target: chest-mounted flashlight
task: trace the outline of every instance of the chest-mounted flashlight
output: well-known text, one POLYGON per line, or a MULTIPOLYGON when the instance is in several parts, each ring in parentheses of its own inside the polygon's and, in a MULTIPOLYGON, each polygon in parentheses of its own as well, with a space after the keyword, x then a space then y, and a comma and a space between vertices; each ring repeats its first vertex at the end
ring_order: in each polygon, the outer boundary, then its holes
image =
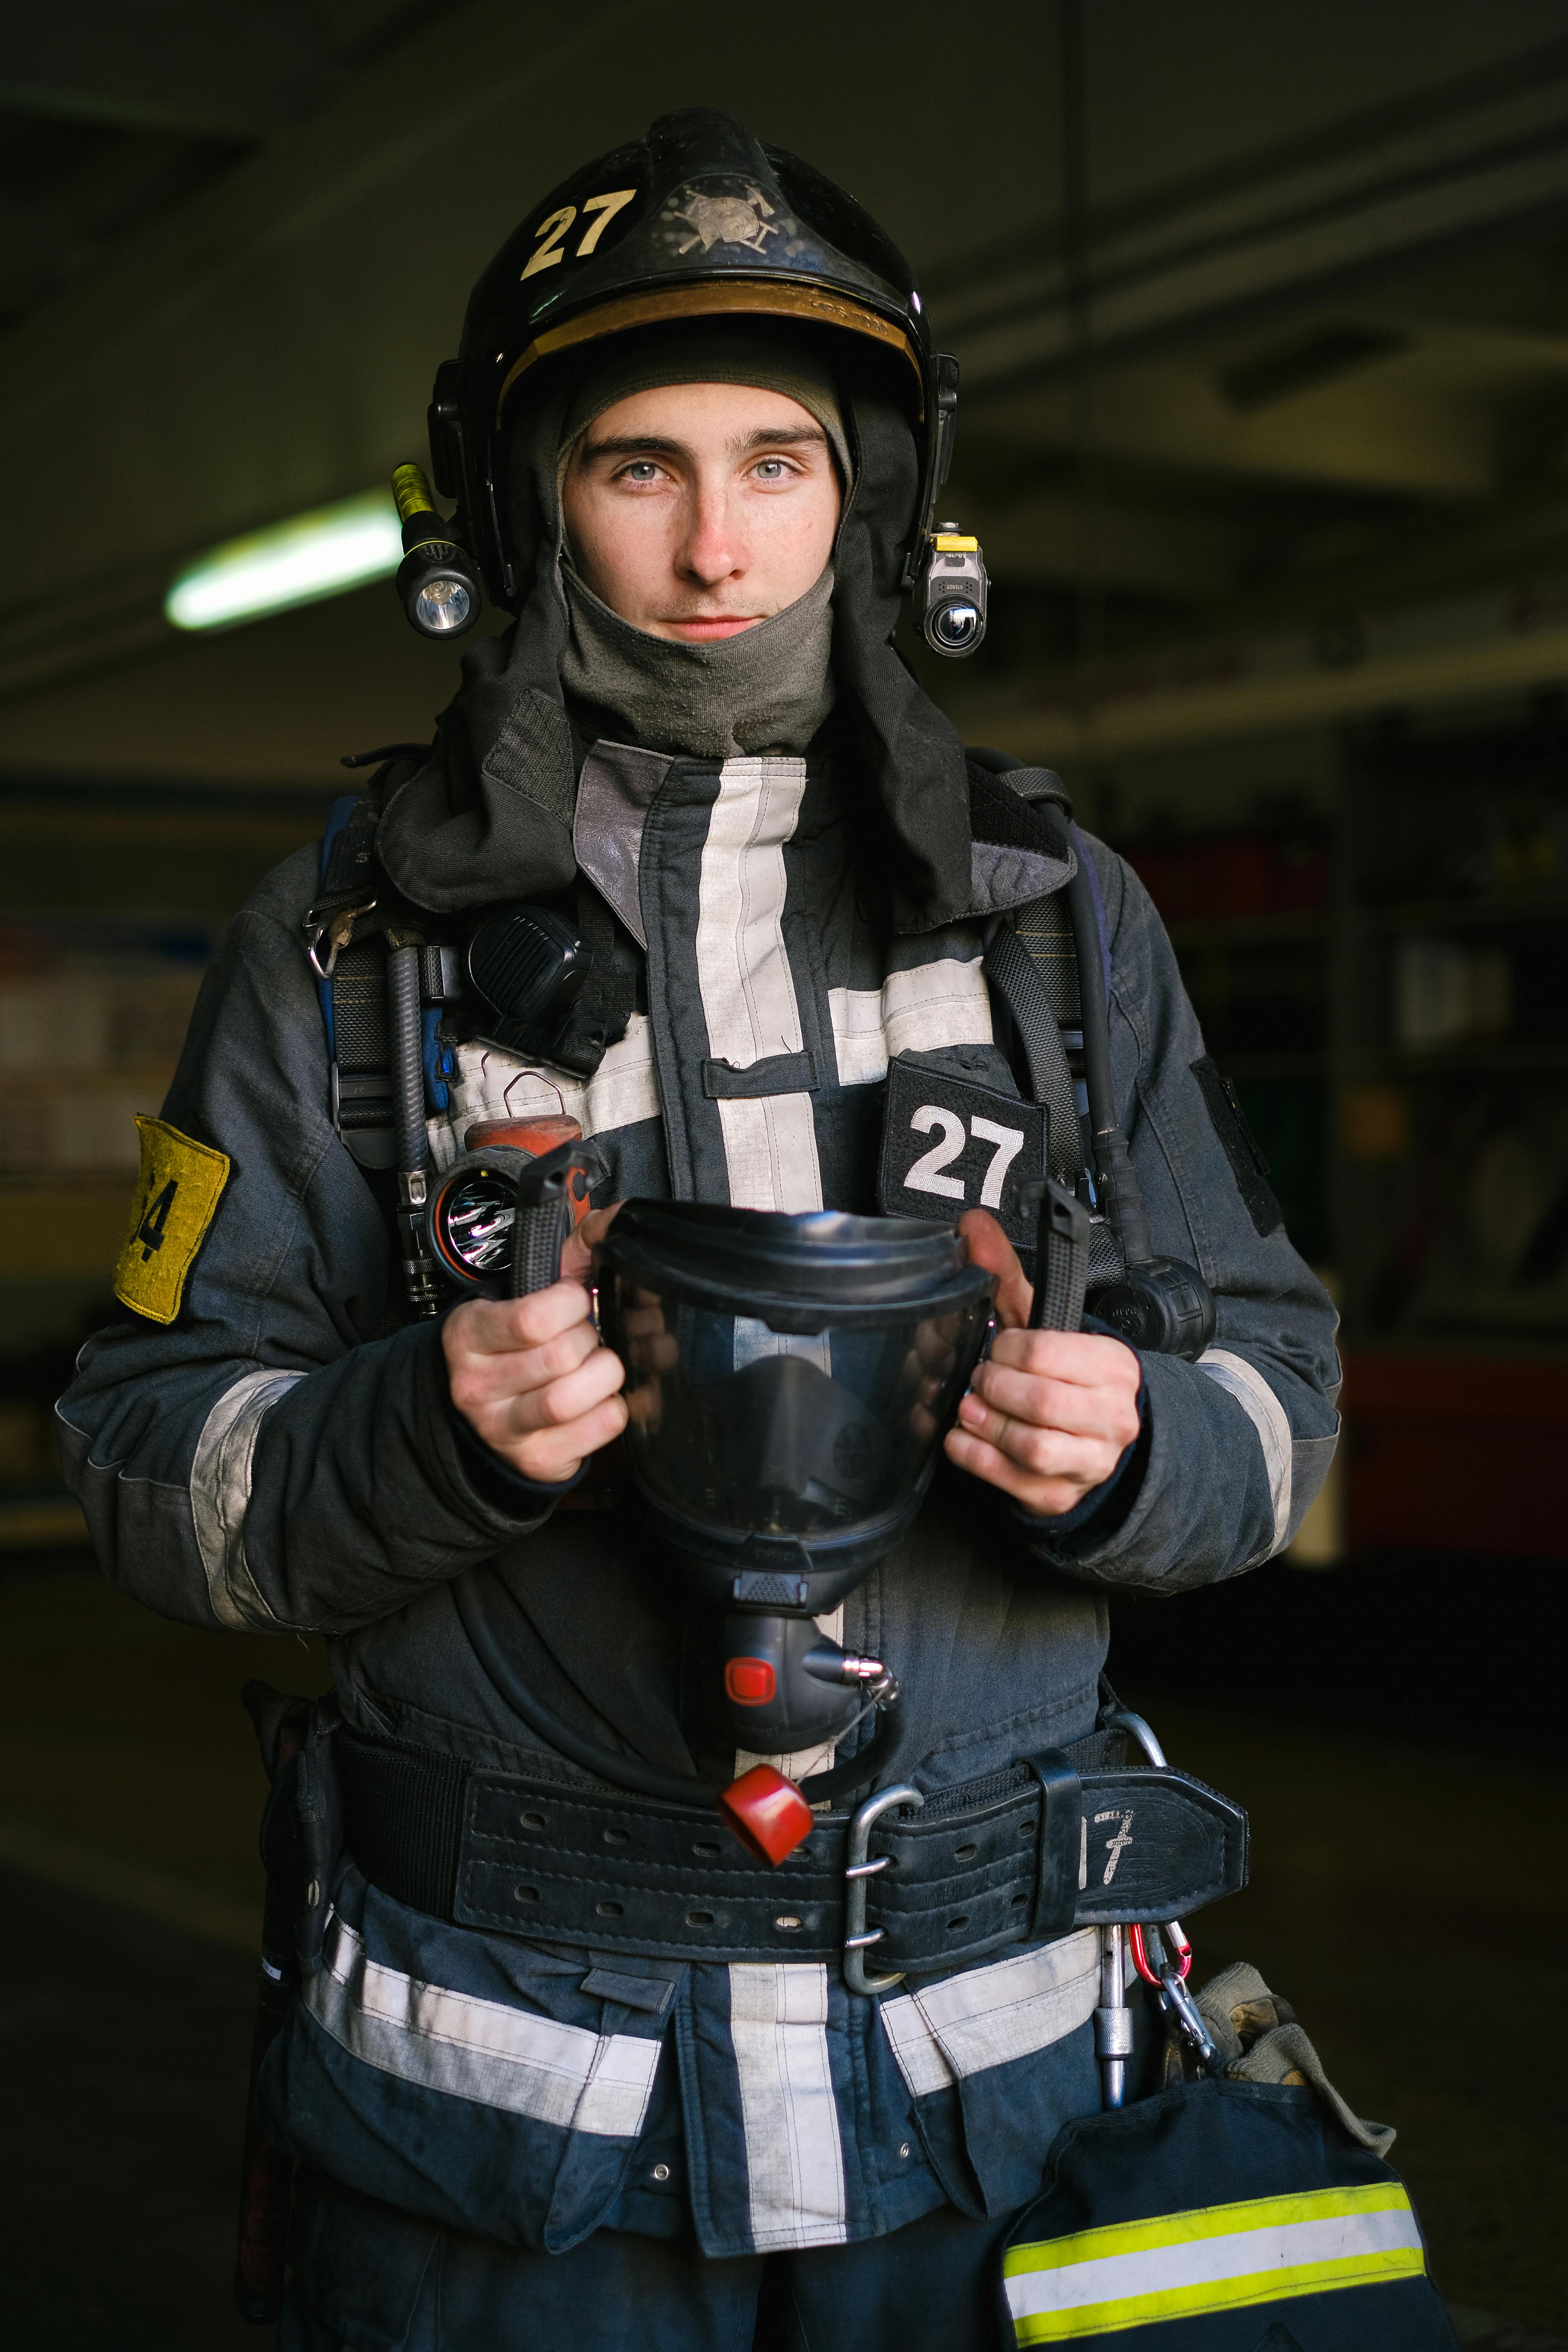
POLYGON ((603 1171, 594 1145, 583 1143, 578 1121, 570 1118, 483 1122, 468 1130, 468 1149, 433 1182, 424 1221, 428 1253, 449 1288, 465 1297, 506 1297, 544 1286, 559 1276, 561 1246, 570 1227, 582 1222, 589 1207, 589 1186, 603 1171))
POLYGON ((465 632, 479 618, 484 601, 477 565, 457 536, 453 527, 436 509, 426 475, 416 464, 405 464, 395 470, 392 485, 401 520, 405 554, 395 583, 409 623, 421 634, 433 638, 451 637, 465 632))
POLYGON ((937 654, 952 658, 963 658, 976 651, 984 636, 987 614, 988 578, 977 538, 961 533, 954 523, 941 523, 931 536, 927 559, 915 587, 915 617, 927 645, 937 654))

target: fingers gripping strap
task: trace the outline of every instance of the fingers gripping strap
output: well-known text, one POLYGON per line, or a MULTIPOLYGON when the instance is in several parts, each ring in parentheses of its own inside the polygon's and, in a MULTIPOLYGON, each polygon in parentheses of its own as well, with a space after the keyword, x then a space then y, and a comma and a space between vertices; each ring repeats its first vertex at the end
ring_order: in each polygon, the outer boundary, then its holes
POLYGON ((1031 1328, 1073 1332, 1080 1330, 1090 1255, 1090 1221, 1087 1212, 1066 1187, 1052 1180, 1043 1187, 1040 1207, 1036 1271, 1036 1294, 1030 1318, 1031 1328))
POLYGON ((1035 1098, 1047 1109, 1047 1146, 1051 1174, 1071 1181, 1081 1169, 1081 1144, 1073 1082, 1058 1024, 1031 957, 1012 929, 1005 926, 998 930, 983 961, 985 977, 995 986, 1014 1021, 1026 1056, 1035 1098))

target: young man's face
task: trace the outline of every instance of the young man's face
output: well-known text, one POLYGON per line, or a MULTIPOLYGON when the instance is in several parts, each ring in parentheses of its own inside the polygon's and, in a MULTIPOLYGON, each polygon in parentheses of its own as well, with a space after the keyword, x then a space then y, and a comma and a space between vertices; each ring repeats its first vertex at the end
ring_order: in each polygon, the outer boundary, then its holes
POLYGON ((575 443, 563 488, 565 524, 577 570, 593 592, 621 617, 653 635, 696 643, 711 642, 737 634, 794 604, 816 582, 829 561, 840 511, 840 485, 825 432, 804 406, 774 392, 722 383, 678 384, 637 394, 606 409, 575 443))

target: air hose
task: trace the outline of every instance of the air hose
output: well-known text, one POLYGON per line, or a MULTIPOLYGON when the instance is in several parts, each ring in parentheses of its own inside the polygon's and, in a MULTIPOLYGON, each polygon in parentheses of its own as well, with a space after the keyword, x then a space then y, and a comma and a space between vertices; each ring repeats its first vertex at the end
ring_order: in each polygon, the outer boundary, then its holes
POLYGON ((410 1172, 424 1171, 429 1164, 429 1146, 425 1117, 419 950, 411 946, 393 949, 388 955, 394 1123, 398 1170, 410 1172))
POLYGON ((386 959, 394 1122, 398 1186, 398 1221, 405 1289, 415 1313, 432 1319, 440 1312, 434 1271, 425 1240, 424 1217, 428 1185, 429 1141, 425 1118, 424 1071, 419 949, 408 946, 391 949, 386 959))

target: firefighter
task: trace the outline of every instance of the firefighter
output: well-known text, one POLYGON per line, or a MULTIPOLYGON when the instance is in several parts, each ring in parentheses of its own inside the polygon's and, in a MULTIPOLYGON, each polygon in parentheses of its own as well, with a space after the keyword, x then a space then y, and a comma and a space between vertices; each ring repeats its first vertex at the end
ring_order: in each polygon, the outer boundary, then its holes
MULTIPOLYGON (((963 1397, 919 1516, 823 1631, 900 1664, 900 1778, 948 1825, 1000 1818, 1022 1758, 1087 1753, 1100 1721, 1110 1591, 1179 1591, 1244 1570, 1284 1548, 1328 1467, 1336 1428, 1332 1308, 1290 1245, 1147 897, 1124 863, 1077 827, 1055 778, 967 753, 892 643, 904 598, 961 642, 984 633, 984 572, 961 533, 937 528, 957 393, 902 257, 845 191, 723 115, 694 109, 586 166, 537 205, 481 280, 431 411, 436 474, 459 503, 452 533, 514 625, 473 646, 430 747, 396 747, 332 843, 285 860, 228 929, 160 1120, 144 1120, 137 1214, 117 1278, 125 1318, 89 1341, 60 1411, 64 1453, 106 1574, 161 1612, 202 1625, 326 1635, 337 1700, 315 1743, 332 1766, 325 1862, 300 1879, 300 1985, 260 2074, 266 2131, 297 2163, 285 2347, 737 2347, 763 2320, 799 2345, 958 2348, 992 2340, 990 2267, 1061 2123, 1098 2106, 1099 1937, 1031 1903, 971 1927, 962 1835, 921 1916, 935 1940, 893 1990, 854 1991, 816 1924, 714 1828, 584 1772, 512 1713, 474 1649, 453 1591, 479 1573, 515 1671, 576 1734, 639 1769, 728 1777, 737 1766, 700 1701, 702 1630, 656 1564, 636 1500, 607 1467, 626 1417, 621 1359, 598 1339, 584 1276, 616 1204, 631 1198, 962 1220, 971 1255, 996 1276, 1000 1332, 963 1397), (598 1154, 591 1213, 544 1289, 411 1307, 402 1276, 423 1197, 398 1169, 386 971, 417 948, 430 1178, 483 1120, 569 1115, 598 1154), (1186 1346, 1029 1328, 1028 1227, 1016 1179, 1037 1161, 1093 1207, 1091 1279, 1104 1298, 1142 1265, 1202 1269, 1218 1319, 1186 1346), (477 919, 522 906, 572 968, 542 1052, 460 978, 477 919), (1084 1115, 1085 980, 1109 1004, 1107 1085, 1128 1146, 1117 1178, 1084 1115), (1113 1194, 1138 1186, 1149 1245, 1132 1251, 1113 1194), (1099 929, 1088 958, 1067 917, 1075 889, 1099 929)), ((857 1801, 855 1738, 773 1760, 791 1778, 835 1777, 813 1845, 833 1853, 857 1801)), ((1093 1832, 1128 1871, 1139 1850, 1125 1824, 1093 1832)))

